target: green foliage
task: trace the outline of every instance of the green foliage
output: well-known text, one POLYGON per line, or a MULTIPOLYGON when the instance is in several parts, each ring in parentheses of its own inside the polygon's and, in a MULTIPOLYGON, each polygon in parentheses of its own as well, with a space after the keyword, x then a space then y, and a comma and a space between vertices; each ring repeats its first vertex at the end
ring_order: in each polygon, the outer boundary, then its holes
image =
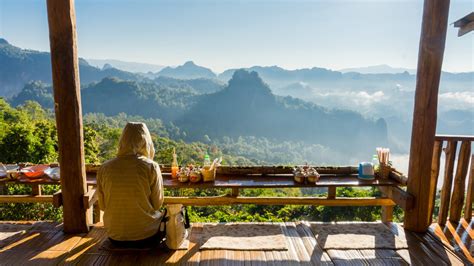
MULTIPOLYGON (((226 165, 250 165, 266 162, 265 158, 272 156, 274 161, 284 161, 289 164, 302 158, 292 153, 285 155, 283 151, 290 144, 285 142, 276 144, 266 139, 250 138, 225 139, 221 142, 208 141, 188 143, 178 139, 170 139, 170 135, 182 135, 176 126, 167 127, 159 119, 149 119, 121 114, 111 117, 100 114, 89 114, 84 117, 84 138, 85 158, 87 163, 100 163, 115 156, 120 135, 123 127, 127 121, 142 121, 148 124, 156 148, 155 161, 168 165, 172 159, 172 151, 175 147, 180 165, 193 164, 201 164, 207 152, 212 158, 223 157, 226 165)), ((0 151, 0 161, 8 163, 20 162, 49 163, 57 161, 57 138, 54 119, 51 112, 42 108, 35 102, 27 102, 13 109, 8 103, 0 98, 0 151)), ((369 221, 380 219, 380 207, 345 207, 299 206, 286 205, 274 206, 248 204, 250 205, 190 207, 190 217, 193 222, 256 221, 277 221, 312 220, 332 221, 345 220, 360 220, 369 221)), ((55 208, 50 204, 0 204, 0 220, 61 220, 61 210, 55 208)), ((327 192, 323 189, 313 188, 288 188, 284 189, 241 189, 241 196, 265 196, 270 197, 279 196, 325 196, 327 192)), ((182 189, 180 190, 166 190, 164 195, 185 196, 215 196, 231 193, 230 189, 182 189)), ((351 197, 369 197, 379 195, 379 191, 357 188, 337 188, 338 196, 351 197)), ((27 194, 31 192, 31 187, 23 185, 10 185, 4 194, 27 194)), ((59 186, 43 186, 42 194, 52 194, 59 189, 59 186)), ((395 209, 396 220, 401 218, 401 209, 395 209)), ((297 149, 305 147, 301 144, 297 149)))

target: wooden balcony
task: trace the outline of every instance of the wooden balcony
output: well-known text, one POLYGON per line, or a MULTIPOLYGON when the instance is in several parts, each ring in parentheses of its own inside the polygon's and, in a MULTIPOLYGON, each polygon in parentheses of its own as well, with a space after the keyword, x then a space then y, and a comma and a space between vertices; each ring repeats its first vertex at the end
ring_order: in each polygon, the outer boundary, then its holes
POLYGON ((396 236, 406 241, 408 247, 401 249, 323 249, 311 230, 309 222, 290 222, 282 224, 282 230, 288 247, 287 251, 246 251, 224 250, 200 250, 203 224, 192 224, 190 243, 188 250, 171 251, 160 249, 154 249, 143 251, 106 251, 101 248, 101 244, 106 238, 105 229, 100 226, 96 226, 86 234, 74 235, 65 234, 61 224, 45 222, 23 223, 0 222, 0 265, 59 265, 68 264, 91 265, 162 265, 166 264, 207 265, 360 265, 374 264, 381 265, 459 265, 468 264, 473 262, 472 256, 463 256, 469 249, 474 224, 464 221, 457 227, 449 223, 444 228, 434 224, 428 233, 414 233, 404 230, 399 224, 393 223, 383 224, 396 236), (439 239, 444 240, 444 245, 439 239))

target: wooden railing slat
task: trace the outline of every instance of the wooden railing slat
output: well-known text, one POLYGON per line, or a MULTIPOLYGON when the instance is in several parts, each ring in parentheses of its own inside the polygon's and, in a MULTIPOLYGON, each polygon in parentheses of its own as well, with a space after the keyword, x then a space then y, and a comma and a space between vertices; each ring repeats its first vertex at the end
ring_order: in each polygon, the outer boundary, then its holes
POLYGON ((450 212, 449 219, 451 222, 458 223, 461 217, 461 212, 462 212, 465 194, 465 184, 466 176, 468 171, 470 155, 471 151, 471 145, 470 141, 463 141, 459 153, 457 166, 456 173, 454 181, 454 185, 451 202, 450 212))
POLYGON ((467 221, 471 221, 472 217, 472 208, 474 197, 474 155, 471 155, 471 162, 469 179, 467 189, 466 197, 466 201, 464 213, 464 219, 467 221))
POLYGON ((440 205, 438 217, 438 223, 443 226, 446 222, 448 214, 450 202, 453 174, 455 159, 456 155, 457 143, 456 141, 449 141, 445 150, 446 158, 444 176, 443 184, 440 197, 440 205))
MULTIPOLYGON (((440 169, 440 165, 443 143, 443 141, 436 140, 434 146, 432 163, 431 172, 431 182, 430 186, 437 188, 436 187, 438 182, 438 178, 440 169)), ((428 214, 430 218, 433 216, 434 206, 435 205, 436 193, 433 193, 430 201, 429 210, 428 214)), ((436 192, 436 188, 434 191, 436 192)))

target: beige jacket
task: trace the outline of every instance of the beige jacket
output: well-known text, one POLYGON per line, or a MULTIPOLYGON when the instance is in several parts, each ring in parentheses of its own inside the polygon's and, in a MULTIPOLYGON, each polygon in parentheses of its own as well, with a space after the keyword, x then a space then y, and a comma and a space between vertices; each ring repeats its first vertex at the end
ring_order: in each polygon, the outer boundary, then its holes
POLYGON ((117 157, 104 163, 98 171, 97 182, 99 207, 104 211, 104 223, 108 236, 114 240, 125 241, 139 240, 147 238, 158 232, 161 215, 159 211, 163 203, 163 184, 161 172, 158 164, 152 161, 155 152, 149 131, 144 123, 128 123, 124 129, 120 139, 117 157))

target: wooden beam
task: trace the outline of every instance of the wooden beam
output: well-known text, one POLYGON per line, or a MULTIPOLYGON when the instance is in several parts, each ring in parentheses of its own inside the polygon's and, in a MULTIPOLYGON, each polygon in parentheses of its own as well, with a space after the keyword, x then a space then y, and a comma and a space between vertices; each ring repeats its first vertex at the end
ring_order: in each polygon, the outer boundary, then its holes
POLYGON ((474 21, 471 22, 459 28, 458 33, 458 37, 462 36, 472 31, 474 31, 474 21))
POLYGON ((470 135, 444 135, 438 134, 435 136, 435 140, 442 141, 474 141, 474 136, 470 135))
POLYGON ((438 224, 445 225, 447 219, 450 203, 451 196, 453 175, 455 159, 456 157, 457 141, 449 141, 445 150, 446 155, 445 168, 443 183, 440 195, 440 205, 438 215, 438 224))
POLYGON ((53 196, 51 195, 39 195, 35 196, 29 195, 0 195, 0 203, 52 203, 53 201, 53 196))
POLYGON ((310 205, 333 206, 394 206, 395 204, 391 199, 385 198, 341 198, 329 199, 322 197, 244 197, 222 196, 218 196, 214 197, 165 197, 164 204, 179 204, 195 206, 211 206, 224 205, 247 204, 272 205, 310 205))
POLYGON ((466 197, 466 201, 464 213, 464 219, 469 222, 472 218, 472 208, 474 197, 474 155, 472 155, 471 158, 471 162, 469 179, 467 189, 466 197))
POLYGON ((85 208, 88 209, 90 208, 97 202, 98 198, 98 194, 96 189, 91 189, 84 195, 83 199, 83 203, 85 208))
POLYGON ((58 208, 63 205, 62 194, 61 190, 58 191, 53 194, 53 206, 57 208, 58 208))
POLYGON ((398 187, 379 187, 380 191, 389 198, 393 200, 398 206, 400 206, 403 210, 408 211, 413 209, 415 200, 414 196, 410 194, 402 189, 398 187))
POLYGON ((48 20, 49 25, 50 45, 56 119, 58 138, 61 187, 63 197, 63 217, 64 231, 68 233, 83 233, 88 231, 86 212, 82 200, 86 190, 86 178, 83 141, 83 128, 81 103, 76 31, 76 20, 73 0, 47 0, 48 20))
POLYGON ((413 118, 408 178, 408 192, 416 197, 414 208, 405 213, 404 227, 410 231, 425 232, 431 223, 430 210, 429 206, 432 202, 432 198, 436 188, 431 180, 431 162, 433 155, 437 116, 438 94, 448 21, 449 7, 450 0, 425 0, 424 3, 421 34, 419 48, 414 111, 413 118))
POLYGON ((461 218, 461 214, 463 207, 465 195, 465 184, 466 176, 468 172, 469 162, 471 151, 471 141, 463 141, 460 148, 457 165, 456 174, 454 180, 450 211, 449 218, 450 222, 457 224, 461 218))
POLYGON ((401 184, 399 185, 406 186, 408 182, 408 178, 402 173, 396 170, 397 169, 392 169, 389 176, 390 176, 390 178, 395 180, 401 184))

